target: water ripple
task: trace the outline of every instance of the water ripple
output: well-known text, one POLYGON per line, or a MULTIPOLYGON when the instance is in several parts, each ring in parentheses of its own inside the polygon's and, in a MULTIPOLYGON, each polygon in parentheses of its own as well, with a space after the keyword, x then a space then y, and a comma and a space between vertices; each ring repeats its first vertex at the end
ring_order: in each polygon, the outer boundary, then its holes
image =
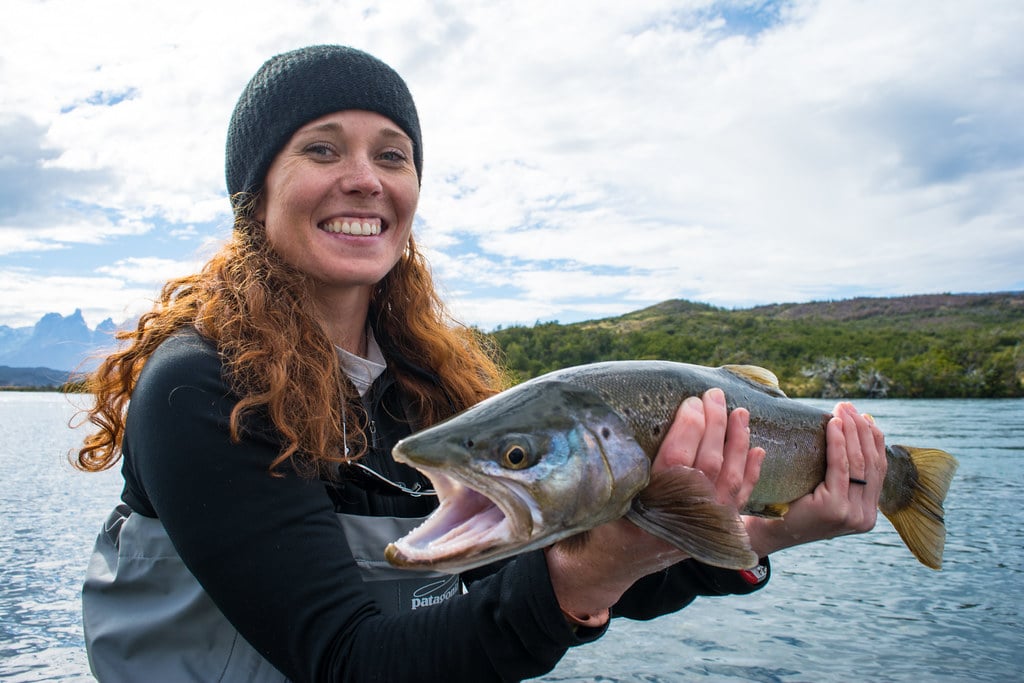
MULTIPOLYGON (((856 401, 858 408, 874 415, 890 442, 945 448, 960 458, 961 466, 947 502, 947 544, 943 572, 934 572, 916 564, 887 520, 871 533, 791 549, 773 557, 774 579, 766 589, 750 596, 701 599, 683 611, 648 623, 617 619, 599 643, 572 650, 555 670, 538 681, 613 683, 674 683, 685 680, 778 683, 872 681, 899 683, 1019 680, 1018 654, 1024 641, 1020 625, 1024 622, 1024 526, 1020 503, 1024 469, 1024 401, 856 401)), ((81 632, 79 590, 88 555, 102 520, 119 496, 121 481, 116 471, 92 476, 74 472, 64 458, 82 437, 65 426, 73 411, 62 395, 0 393, 0 561, 0 680, 18 683, 90 681, 81 632)), ((819 402, 828 410, 835 402, 819 402)))

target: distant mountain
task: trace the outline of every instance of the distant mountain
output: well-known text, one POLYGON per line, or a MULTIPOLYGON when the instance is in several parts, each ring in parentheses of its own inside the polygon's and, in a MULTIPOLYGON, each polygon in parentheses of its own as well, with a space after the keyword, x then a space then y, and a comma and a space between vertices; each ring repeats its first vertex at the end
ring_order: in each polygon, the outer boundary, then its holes
POLYGON ((843 300, 805 303, 773 304, 749 309, 751 313, 782 319, 815 319, 839 321, 863 320, 869 318, 893 318, 934 320, 943 317, 954 319, 964 316, 970 317, 978 315, 1001 318, 1020 318, 1024 313, 1024 292, 995 292, 997 293, 939 294, 877 298, 861 297, 843 300))
MULTIPOLYGON (((804 320, 811 319, 842 322, 873 318, 931 320, 945 316, 951 317, 983 315, 1001 317, 1020 318, 1024 313, 1024 292, 995 292, 991 293, 930 294, 889 297, 861 297, 838 300, 771 304, 736 310, 731 312, 768 319, 787 320, 804 320)), ((666 318, 678 318, 690 315, 729 314, 729 310, 685 300, 669 300, 616 318, 578 323, 584 327, 596 323, 603 326, 629 323, 632 328, 638 323, 648 327, 666 318)))
POLYGON ((59 388, 70 379, 70 372, 41 367, 31 368, 14 368, 0 365, 0 387, 31 388, 37 389, 48 388, 59 388))
POLYGON ((79 308, 66 317, 58 313, 47 313, 32 327, 12 328, 6 325, 0 326, 0 365, 21 369, 50 369, 64 371, 87 371, 95 367, 102 352, 112 347, 114 342, 113 335, 117 327, 111 319, 104 320, 92 331, 86 324, 79 308))
POLYGON ((8 354, 21 348, 27 342, 31 335, 34 328, 30 327, 14 328, 4 325, 0 326, 0 359, 8 354))
MULTIPOLYGON (((974 294, 938 294, 779 304, 732 310, 684 300, 671 300, 617 317, 563 325, 552 323, 495 330, 492 334, 521 380, 557 367, 599 360, 626 358, 663 358, 710 364, 753 362, 769 365, 794 395, 816 395, 824 369, 869 378, 884 375, 894 388, 890 395, 977 396, 1016 396, 1024 394, 1024 291, 974 294), (935 385, 925 394, 913 394, 922 387, 935 385)), ((73 371, 84 372, 94 369, 103 355, 114 347, 114 334, 119 327, 109 318, 90 331, 79 309, 67 317, 51 312, 30 327, 14 328, 0 324, 0 386, 57 386, 73 371)))

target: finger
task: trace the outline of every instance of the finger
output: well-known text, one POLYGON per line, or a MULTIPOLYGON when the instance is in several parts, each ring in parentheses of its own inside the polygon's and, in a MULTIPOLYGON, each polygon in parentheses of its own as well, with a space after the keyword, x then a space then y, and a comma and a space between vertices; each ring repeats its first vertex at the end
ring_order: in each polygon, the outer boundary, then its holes
MULTIPOLYGON (((850 478, 867 483, 868 474, 863 446, 864 442, 868 439, 869 447, 873 449, 873 439, 870 435, 870 429, 866 420, 848 403, 843 403, 840 408, 846 445, 846 453, 849 464, 850 478)), ((865 484, 858 484, 859 487, 865 484)))
POLYGON ((759 479, 763 462, 766 456, 765 449, 756 447, 749 450, 745 465, 743 484, 740 494, 736 501, 737 508, 742 509, 747 503, 753 490, 759 479))
POLYGON ((885 476, 887 469, 887 460, 883 434, 869 415, 862 415, 866 429, 863 435, 862 448, 865 455, 866 469, 870 481, 865 488, 863 499, 861 524, 858 530, 867 531, 874 527, 877 517, 879 500, 884 483, 885 476))
MULTIPOLYGON (((869 417, 852 410, 851 406, 852 417, 857 429, 858 441, 858 450, 862 455, 866 484, 850 487, 859 491, 859 505, 852 489, 850 499, 856 506, 850 510, 848 525, 850 531, 855 533, 869 531, 876 523, 878 502, 884 478, 885 462, 884 441, 879 442, 880 431, 869 417)), ((856 462, 851 458, 851 470, 855 473, 856 462)))
POLYGON ((653 466, 653 471, 660 471, 675 466, 684 466, 693 467, 696 460, 698 447, 704 432, 704 411, 702 401, 696 397, 689 397, 677 408, 675 416, 661 445, 653 466))
POLYGON ((826 468, 825 485, 828 490, 844 494, 847 490, 849 485, 849 464, 846 454, 846 439, 843 429, 843 420, 838 416, 834 416, 829 420, 826 430, 826 468))
POLYGON ((884 481, 887 471, 888 462, 887 458, 884 434, 870 415, 866 414, 864 416, 868 422, 875 450, 875 458, 873 464, 873 473, 880 487, 884 481))
POLYGON ((880 490, 881 482, 877 472, 879 466, 880 454, 877 447, 872 423, 862 414, 856 413, 856 419, 859 441, 859 450, 863 463, 864 479, 870 483, 866 490, 870 492, 880 490))
POLYGON ((725 397, 721 389, 714 388, 707 391, 703 397, 703 403, 705 423, 704 433, 698 448, 695 466, 706 474, 711 481, 716 482, 721 469, 724 455, 724 447, 728 418, 725 397))
POLYGON ((744 484, 744 475, 750 449, 749 420, 749 412, 743 408, 737 408, 728 416, 721 468, 716 483, 718 502, 735 504, 741 495, 744 484))
POLYGON ((863 471, 864 485, 851 486, 850 499, 854 506, 849 510, 848 529, 852 532, 864 532, 874 527, 877 515, 877 507, 882 481, 877 472, 880 456, 876 444, 876 439, 872 424, 865 416, 856 412, 852 405, 848 405, 848 411, 844 418, 848 455, 852 476, 857 478, 857 471, 863 471), (850 439, 856 439, 856 444, 851 444, 850 439))

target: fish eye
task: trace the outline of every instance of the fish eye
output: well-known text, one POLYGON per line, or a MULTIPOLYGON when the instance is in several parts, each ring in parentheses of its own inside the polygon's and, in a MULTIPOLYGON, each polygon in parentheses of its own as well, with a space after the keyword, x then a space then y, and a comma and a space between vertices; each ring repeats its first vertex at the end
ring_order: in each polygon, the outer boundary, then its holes
POLYGON ((530 463, 527 451, 521 445, 515 444, 507 448, 502 459, 502 466, 508 469, 517 470, 527 467, 530 463))

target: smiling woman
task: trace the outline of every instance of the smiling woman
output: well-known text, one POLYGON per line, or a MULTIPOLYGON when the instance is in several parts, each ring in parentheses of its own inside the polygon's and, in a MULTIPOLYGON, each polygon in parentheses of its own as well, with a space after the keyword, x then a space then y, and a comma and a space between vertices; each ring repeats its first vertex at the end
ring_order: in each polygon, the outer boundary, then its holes
MULTIPOLYGON (((99 430, 87 438, 75 464, 85 471, 105 470, 123 457, 124 491, 97 538, 83 591, 83 619, 91 669, 100 680, 353 681, 483 681, 531 678, 550 670, 569 649, 603 636, 613 607, 618 616, 650 618, 685 606, 697 596, 753 592, 769 577, 766 558, 751 572, 706 567, 622 519, 592 529, 593 542, 561 543, 454 575, 435 568, 398 569, 385 562, 385 545, 417 527, 439 504, 426 477, 391 457, 398 440, 475 404, 503 388, 503 375, 480 336, 450 320, 412 235, 423 167, 420 127, 411 95, 397 72, 367 53, 340 46, 312 46, 273 57, 253 76, 236 105, 228 133, 226 176, 235 218, 231 239, 197 274, 167 282, 158 302, 88 380, 96 402, 86 416, 99 430)), ((735 516, 754 486, 763 452, 750 447, 744 408, 728 412, 719 390, 687 402, 660 449, 652 469, 683 465, 705 472, 707 493, 735 516)), ((872 479, 872 485, 823 493, 794 507, 805 521, 782 531, 808 540, 871 528, 877 495, 881 434, 851 411, 829 423, 831 467, 872 479)), ((750 532, 751 547, 772 551, 772 536, 750 532)), ((509 451, 508 466, 522 469, 534 462, 509 451)))
MULTIPOLYGON (((396 265, 410 238, 419 192, 418 177, 413 161, 413 141, 385 117, 372 111, 348 110, 326 115, 299 129, 272 162, 253 217, 266 226, 266 238, 282 259, 317 282, 317 294, 324 320, 351 318, 351 307, 367 308, 371 289, 396 265)), ((347 348, 356 354, 366 351, 362 348, 347 348)))

